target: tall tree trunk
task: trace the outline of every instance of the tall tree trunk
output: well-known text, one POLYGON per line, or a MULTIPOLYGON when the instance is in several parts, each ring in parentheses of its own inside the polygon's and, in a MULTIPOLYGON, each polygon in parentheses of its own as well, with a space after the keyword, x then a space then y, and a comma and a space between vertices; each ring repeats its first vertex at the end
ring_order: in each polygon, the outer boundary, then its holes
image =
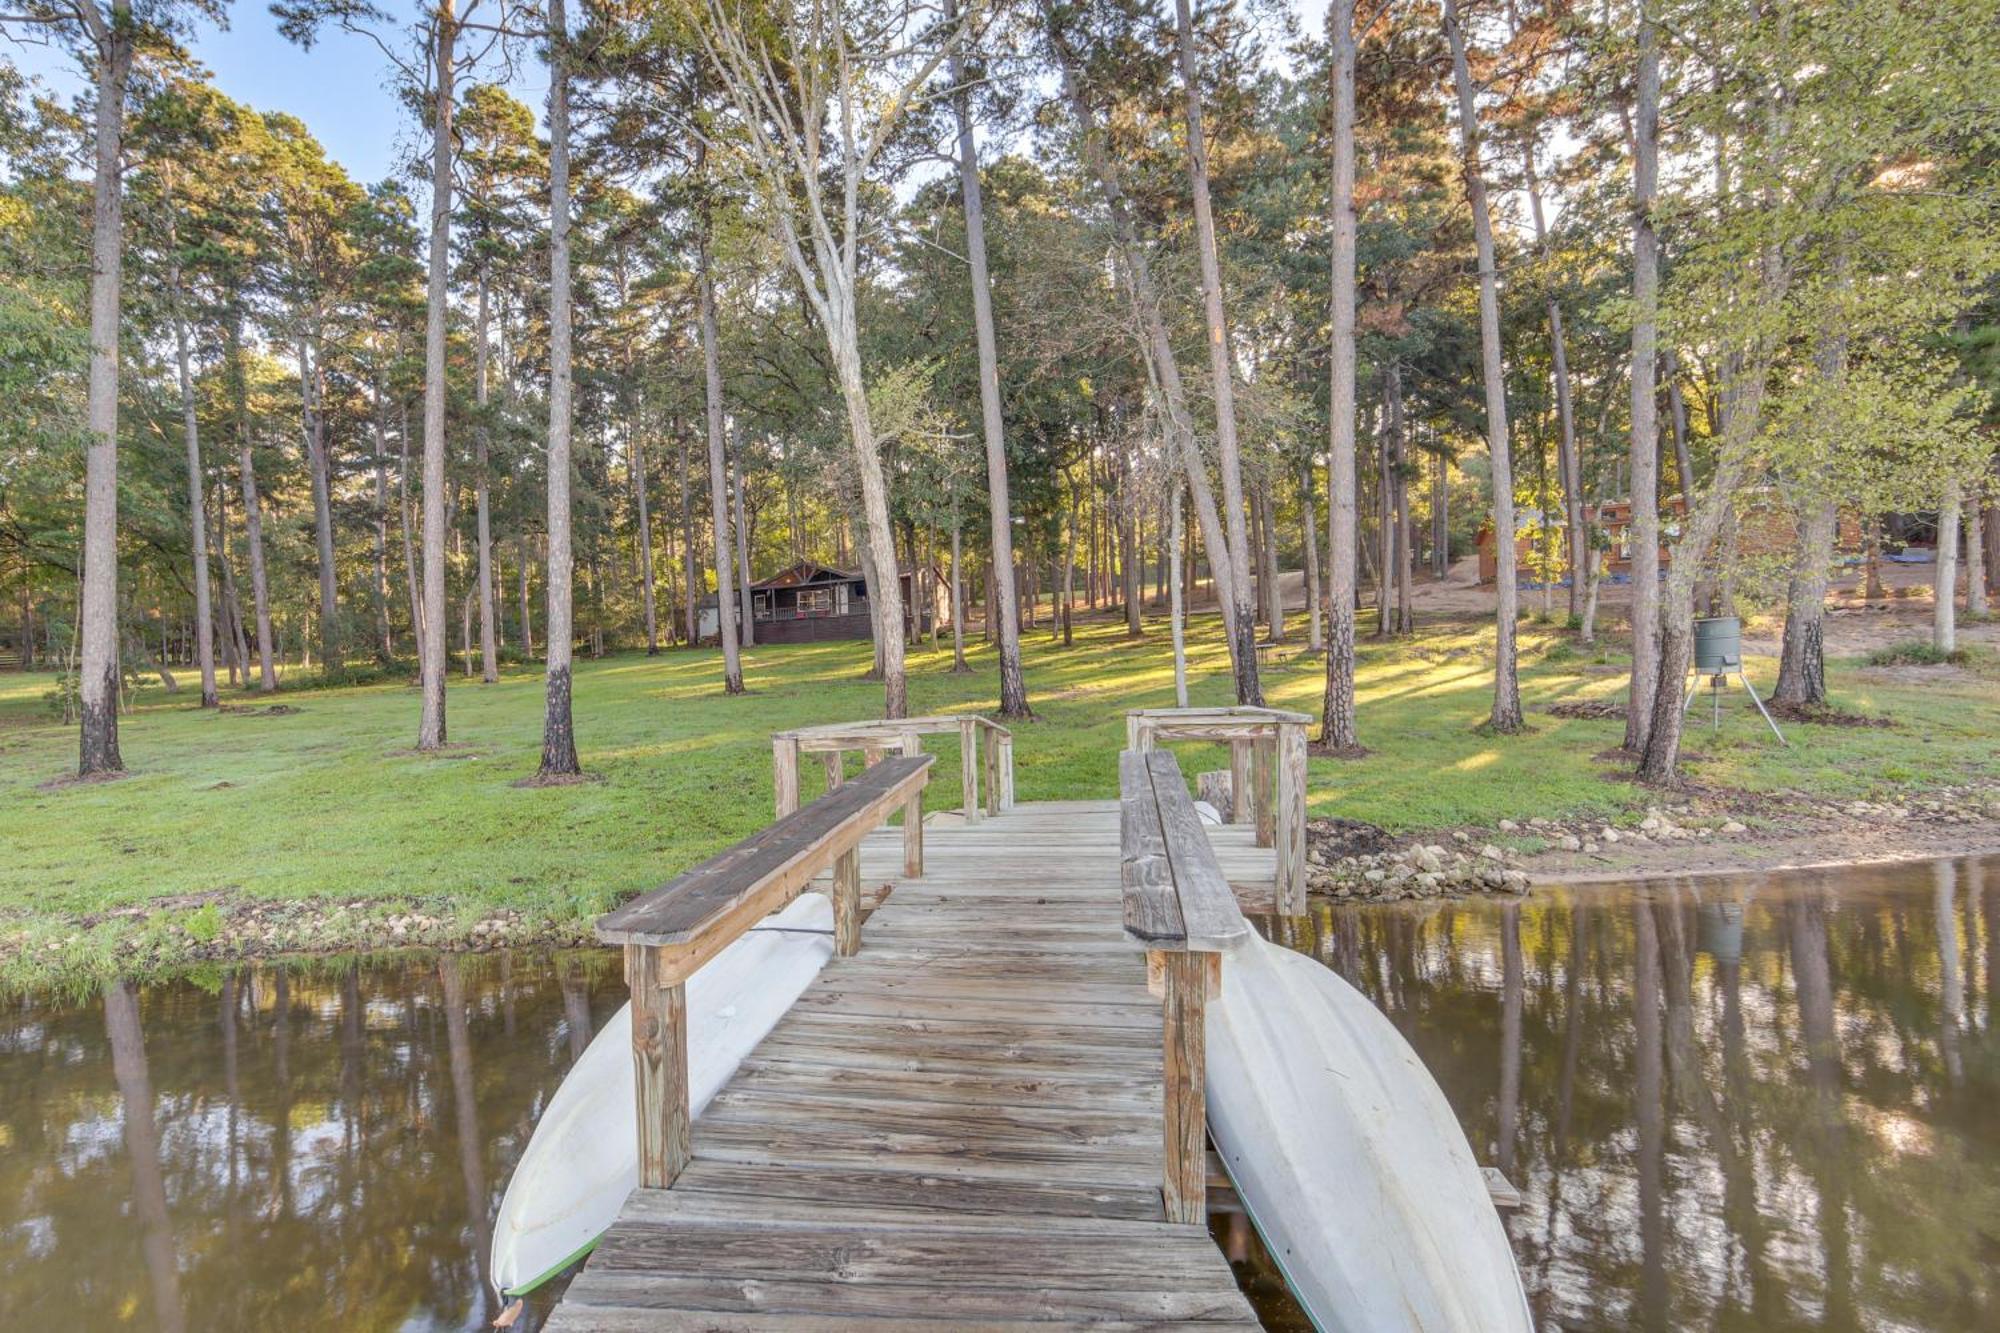
POLYGON ((1397 516, 1396 575, 1397 601, 1397 633, 1406 636, 1414 633, 1412 552, 1415 528, 1411 510, 1408 480, 1403 467, 1407 435, 1399 432, 1396 456, 1397 470, 1395 475, 1394 490, 1397 516))
POLYGON ((573 649, 571 516, 572 356, 568 87, 569 73, 565 0, 549 0, 548 19, 551 32, 548 119, 550 134, 550 421, 548 434, 545 711, 543 745, 538 777, 543 780, 571 778, 581 774, 575 741, 572 705, 572 653, 573 649))
POLYGON ((531 613, 529 544, 524 534, 517 533, 516 538, 518 577, 518 602, 521 651, 524 662, 532 662, 534 655, 534 640, 531 613))
MULTIPOLYGON (((1432 514, 1431 555, 1433 576, 1441 582, 1448 577, 1450 561, 1449 510, 1449 462, 1443 452, 1436 453, 1432 487, 1432 514)), ((1579 570, 1587 568, 1587 560, 1578 566, 1579 570)), ((1587 557, 1588 545, 1586 540, 1585 551, 1587 557)))
MULTIPOLYGON (((1658 674, 1653 695, 1653 715, 1637 773, 1641 780, 1656 785, 1671 785, 1675 780, 1684 713, 1681 693, 1692 661, 1692 623, 1698 570, 1714 548, 1735 491, 1744 478, 1744 438, 1755 431, 1746 428, 1745 435, 1723 440, 1723 452, 1708 490, 1684 527, 1685 535, 1675 547, 1661 599, 1658 674)), ((1754 416, 1754 403, 1736 410, 1754 416)), ((1746 397, 1755 397, 1754 390, 1746 390, 1746 397)))
POLYGON ((1230 549, 1221 515, 1207 481, 1206 465, 1196 441, 1183 382, 1157 290, 1115 167, 1097 130, 1096 117, 1083 91, 1075 58, 1061 32, 1050 0, 1043 0, 1043 14, 1057 53, 1064 94, 1075 116, 1086 162, 1099 184, 1113 228, 1117 258, 1129 290, 1148 353, 1149 375, 1160 398, 1195 506, 1198 527, 1210 556, 1211 571, 1237 681, 1255 681, 1255 655, 1250 652, 1246 678, 1240 633, 1234 622, 1240 595, 1234 586, 1230 549))
MULTIPOLYGON (((431 174, 431 212, 429 238, 423 427, 422 539, 422 621, 418 633, 422 702, 417 747, 420 751, 440 750, 447 742, 446 695, 446 550, 445 497, 448 288, 453 159, 457 20, 453 0, 438 0, 434 23, 431 174)), ((556 441, 550 440, 553 478, 556 441)))
POLYGON ((699 582, 694 523, 691 505, 692 483, 686 434, 680 422, 676 420, 675 429, 680 484, 677 489, 681 535, 683 610, 686 643, 692 647, 700 642, 698 614, 699 582))
POLYGON ((174 335, 177 373, 186 457, 194 582, 196 655, 201 679, 201 707, 212 708, 218 705, 206 516, 206 489, 184 305, 183 286, 171 188, 172 170, 168 170, 167 227, 169 305, 174 335))
POLYGON ((1328 532, 1329 562, 1326 676, 1320 743, 1331 750, 1348 751, 1358 746, 1355 691, 1356 491, 1356 356, 1355 73, 1354 0, 1331 0, 1329 19, 1333 58, 1333 139, 1331 319, 1328 491, 1328 532))
POLYGON ((1956 652, 1956 589, 1963 504, 1962 483, 1955 477, 1947 483, 1939 509, 1937 525, 1934 597, 1933 644, 1939 653, 1956 652))
POLYGON ((1231 567, 1235 609, 1231 630, 1238 644, 1234 662, 1238 704, 1262 706, 1255 647, 1254 613, 1250 599, 1250 554, 1245 526, 1244 495, 1233 396, 1233 359, 1225 314, 1210 193, 1200 89, 1196 65, 1189 0, 1176 0, 1179 58, 1186 99, 1187 162, 1193 198, 1215 412, 1219 470, 1222 484, 1227 558, 1231 567))
POLYGON ((1799 539, 1787 591, 1787 613, 1783 631, 1779 671, 1772 702, 1795 707, 1821 707, 1827 703, 1824 656, 1824 621, 1825 599, 1834 552, 1837 509, 1834 500, 1809 500, 1801 507, 1799 539))
POLYGON ((1499 320, 1497 263, 1485 180, 1482 172, 1474 90, 1455 0, 1444 0, 1445 20, 1460 113, 1464 178, 1473 221, 1480 282, 1479 297, 1483 381, 1492 477, 1492 502, 1497 594, 1495 673, 1495 691, 1490 723, 1495 733, 1508 734, 1523 729, 1517 670, 1516 637, 1518 602, 1513 483, 1499 320))
POLYGON ((1659 652, 1660 616, 1656 377, 1659 242, 1652 217, 1657 197, 1660 84, 1661 76, 1656 30, 1648 0, 1640 0, 1634 140, 1633 288, 1634 308, 1630 379, 1630 548, 1632 556, 1630 619, 1633 642, 1625 748, 1635 752, 1645 751, 1654 710, 1656 685, 1665 683, 1659 652))
POLYGON ((1397 367, 1392 363, 1384 367, 1382 376, 1383 392, 1381 427, 1378 433, 1377 468, 1377 522, 1376 545, 1377 637, 1388 637, 1394 630, 1391 588, 1395 556, 1393 457, 1399 451, 1402 426, 1400 377, 1397 367))
POLYGON ((1308 463, 1299 472, 1299 489, 1301 509, 1301 533, 1305 564, 1305 588, 1308 607, 1308 654, 1316 656, 1324 651, 1324 629, 1322 603, 1322 574, 1317 531, 1318 525, 1314 478, 1312 467, 1308 463))
MULTIPOLYGON (((1661 597, 1659 669, 1653 696, 1653 716, 1637 772, 1641 780, 1658 786, 1675 783, 1684 715, 1682 695, 1692 657, 1692 624, 1696 585, 1733 508, 1734 498, 1748 471, 1747 457, 1761 427, 1762 396, 1769 367, 1768 346, 1760 339, 1753 339, 1746 350, 1730 352, 1725 358, 1725 379, 1719 396, 1717 461, 1707 487, 1683 526, 1683 535, 1675 548, 1661 597)), ((1768 306, 1786 299, 1790 274, 1773 248, 1765 249, 1753 299, 1768 306)))
POLYGON ((1139 524, 1140 511, 1133 490, 1130 443, 1129 439, 1120 450, 1120 483, 1117 503, 1119 508, 1121 542, 1120 547, 1121 584, 1128 639, 1142 638, 1143 570, 1141 566, 1139 524))
POLYGON ((498 631, 495 623, 496 597, 490 512, 490 431, 486 417, 489 397, 488 277, 484 264, 478 269, 474 339, 475 393, 478 417, 475 433, 476 576, 482 679, 486 684, 498 681, 498 631))
POLYGON ((877 638, 885 696, 884 717, 895 719, 907 716, 907 684, 904 647, 905 611, 900 591, 886 481, 873 425, 860 358, 855 292, 843 276, 838 291, 830 292, 833 322, 827 333, 858 464, 864 519, 863 540, 882 595, 875 609, 878 627, 877 638))
POLYGON ((658 655, 659 649, 656 585, 649 497, 649 474, 646 462, 643 423, 635 423, 628 444, 629 467, 636 506, 639 565, 643 619, 647 656, 658 655))
POLYGON ((1887 592, 1880 578, 1882 516, 1874 513, 1867 513, 1862 516, 1864 550, 1863 561, 1863 596, 1865 602, 1874 603, 1886 599, 1887 592))
MULTIPOLYGON (((1989 593, 2000 593, 2000 503, 1988 502, 1982 506, 1982 518, 1984 561, 1989 593)), ((1993 484, 1989 478, 1988 487, 1993 484)))
POLYGON ((403 402, 400 412, 398 494, 399 522, 405 574, 405 591, 409 607, 413 637, 419 637, 424 620, 411 507, 409 482, 411 467, 408 403, 403 402))
POLYGON ((1277 540, 1277 505, 1273 480, 1267 475, 1260 485, 1263 514, 1262 529, 1264 562, 1268 577, 1266 601, 1266 620, 1271 641, 1278 644, 1286 640, 1286 631, 1281 569, 1277 540))
POLYGON ((1062 600, 1059 611, 1053 618, 1059 626, 1062 641, 1065 647, 1073 646, 1073 634, 1072 619, 1075 600, 1074 583, 1079 526, 1082 519, 1081 489, 1072 479, 1069 483, 1070 499, 1060 580, 1058 586, 1062 600))
POLYGON ((1685 510, 1691 513, 1694 503, 1693 489, 1694 483, 1693 467, 1687 436, 1687 408, 1681 384, 1678 350, 1669 346, 1662 354, 1662 372, 1666 379, 1670 433, 1675 457, 1677 484, 1685 510))
MULTIPOLYGON (((1831 469, 1808 448, 1802 485, 1794 490, 1798 524, 1798 540, 1787 592, 1787 614, 1783 632, 1779 673, 1772 701, 1797 708, 1825 706, 1827 700, 1824 659, 1825 600, 1837 538, 1838 506, 1831 469)), ((1831 326, 1822 332, 1815 365, 1819 378, 1828 389, 1836 390, 1847 369, 1848 335, 1845 327, 1831 326)), ((1834 261, 1838 281, 1846 287, 1849 267, 1843 241, 1834 261)))
POLYGON ((274 664, 274 640, 262 527, 261 504, 254 469, 252 437, 247 398, 247 379, 239 310, 231 325, 232 393, 239 454, 239 471, 245 510, 246 542, 256 629, 260 692, 273 693, 279 687, 274 664))
POLYGON ((1976 501, 1967 506, 1965 560, 1966 584, 1966 610, 1968 615, 1983 616, 1988 613, 1988 602, 1984 528, 1986 516, 1983 506, 1976 501))
POLYGON ((744 692, 737 636, 738 606, 736 601, 727 477, 723 391, 719 355, 719 333, 711 255, 712 222, 704 202, 697 255, 711 518, 717 587, 716 603, 718 630, 723 655, 725 694, 738 695, 744 692))
POLYGON ((337 675, 342 668, 331 496, 331 474, 327 430, 321 405, 323 377, 313 338, 302 334, 298 343, 302 426, 313 500, 319 600, 318 611, 323 674, 337 675))
MULTIPOLYGON (((1186 708, 1189 701, 1186 669, 1184 591, 1181 566, 1185 542, 1181 480, 1177 474, 1170 489, 1169 505, 1171 510, 1168 558, 1169 611, 1172 646, 1176 706, 1186 708)), ((1349 0, 1335 0, 1336 5, 1349 0)))
MULTIPOLYGON (((1018 720, 1032 716, 1022 668, 1004 422, 998 381, 997 344, 991 298, 983 220, 983 197, 962 44, 953 44, 949 72, 957 131, 958 169, 966 228, 979 373, 979 386, 991 536, 991 579, 986 600, 986 623, 989 633, 997 634, 1000 684, 1000 716, 1018 720)), ((955 0, 946 0, 946 24, 957 23, 955 0)))
POLYGON ((94 0, 80 7, 88 17, 94 43, 96 96, 90 315, 90 350, 87 400, 86 495, 79 616, 81 637, 79 775, 85 777, 123 772, 118 733, 120 685, 117 546, 118 514, 117 464, 122 274, 122 191, 123 111, 133 46, 129 0, 113 0, 108 25, 94 0))
POLYGON ((742 443, 739 435, 737 447, 729 451, 729 465, 731 486, 739 610, 739 628, 741 647, 755 646, 754 607, 749 550, 750 539, 744 481, 741 465, 742 443))
POLYGON ((956 499, 954 497, 951 525, 951 576, 950 591, 953 632, 953 673, 970 672, 970 667, 965 658, 964 641, 964 626, 965 596, 962 560, 962 527, 956 499))
POLYGON ((373 548, 374 570, 374 597, 377 625, 377 652, 383 662, 393 659, 395 648, 392 624, 389 610, 387 452, 385 407, 378 375, 371 384, 374 457, 373 464, 374 496, 373 548))
POLYGON ((219 472, 215 487, 217 522, 216 547, 221 575, 223 615, 231 660, 231 683, 247 688, 249 681, 249 655, 243 624, 240 596, 234 572, 227 505, 229 488, 219 472))
MULTIPOLYGON (((1552 373, 1559 428, 1558 470, 1563 492, 1569 568, 1569 614, 1573 619, 1581 615, 1585 564, 1588 542, 1583 517, 1581 464, 1575 423, 1562 308, 1552 285, 1546 300, 1551 342, 1552 373)), ((1553 265, 1553 255, 1548 236, 1535 158, 1536 146, 1532 139, 1524 144, 1524 178, 1537 247, 1544 265, 1553 265)), ((1544 583, 1551 576, 1545 570, 1544 583)))

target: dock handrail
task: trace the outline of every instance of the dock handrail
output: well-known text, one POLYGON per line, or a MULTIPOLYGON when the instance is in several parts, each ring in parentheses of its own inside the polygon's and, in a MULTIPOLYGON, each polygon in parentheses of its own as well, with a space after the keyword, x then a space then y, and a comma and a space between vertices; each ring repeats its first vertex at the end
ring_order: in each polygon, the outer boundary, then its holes
POLYGON ((1227 742, 1231 751, 1232 823, 1256 822, 1256 845, 1277 849, 1275 888, 1277 910, 1284 915, 1304 915, 1307 901, 1305 827, 1307 773, 1306 728, 1313 720, 1308 714, 1262 707, 1238 706, 1131 710, 1126 713, 1128 750, 1149 752, 1160 741, 1227 742))
POLYGON ((921 736, 956 733, 959 737, 963 816, 967 823, 978 823, 983 815, 996 815, 1014 807, 1013 739, 1011 730, 981 715, 967 713, 833 723, 773 733, 774 806, 781 817, 799 808, 799 769, 801 754, 820 753, 830 789, 841 784, 845 754, 859 751, 870 766, 891 750, 907 755, 922 753, 921 736), (981 733, 985 733, 983 813, 981 798, 981 733))
POLYGON ((1177 760, 1170 752, 1128 750, 1120 754, 1120 840, 1124 927, 1127 937, 1146 948, 1149 984, 1162 1001, 1164 1144, 1162 1199, 1169 1221, 1200 1225, 1206 1218, 1205 1008, 1208 997, 1221 993, 1221 954, 1249 937, 1250 929, 1201 827, 1177 760))
POLYGON ((823 871, 831 867, 836 954, 853 956, 860 944, 860 843, 898 808, 904 811, 905 874, 922 875, 922 797, 935 756, 909 753, 883 759, 867 771, 670 881, 599 918, 594 926, 600 942, 623 946, 631 997, 641 1186, 667 1189, 691 1160, 691 1114, 688 1074, 685 983, 694 972, 760 920, 791 902, 823 871))

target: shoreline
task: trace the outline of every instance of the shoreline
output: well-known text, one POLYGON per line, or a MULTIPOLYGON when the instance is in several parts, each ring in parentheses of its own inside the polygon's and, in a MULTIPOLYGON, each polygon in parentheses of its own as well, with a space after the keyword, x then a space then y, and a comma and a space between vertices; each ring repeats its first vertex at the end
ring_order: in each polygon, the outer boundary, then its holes
MULTIPOLYGON (((1404 868, 1379 883, 1344 877, 1337 892, 1316 885, 1308 904, 1367 906, 1521 896, 1537 890, 1866 867, 1945 858, 2000 855, 2000 792, 1983 785, 1954 789, 1955 801, 1938 801, 1939 788, 1907 798, 1907 805, 1841 807, 1784 797, 1695 802, 1648 814, 1654 833, 1587 820, 1500 821, 1504 827, 1440 829, 1388 839, 1393 849, 1360 858, 1360 865, 1395 867, 1443 844, 1469 875, 1486 874, 1487 886, 1460 879, 1419 890, 1404 868), (1549 839, 1606 838, 1569 851, 1549 839), (1729 810, 1759 822, 1759 828, 1721 819, 1729 810)), ((449 900, 288 899, 231 903, 220 894, 125 909, 65 923, 70 933, 51 952, 66 949, 113 921, 130 923, 80 968, 74 956, 49 959, 64 966, 41 969, 26 931, 0 940, 0 995, 46 993, 120 977, 146 984, 205 968, 290 963, 306 966, 338 959, 416 952, 479 954, 519 949, 597 949, 590 922, 537 918, 516 908, 475 911, 449 900), (163 915, 211 914, 199 931, 163 915)), ((1268 913, 1269 902, 1244 901, 1245 911, 1268 913)))
MULTIPOLYGON (((1799 853, 1799 848, 1816 846, 1819 839, 1782 840, 1762 846, 1779 853, 1774 859, 1744 861, 1718 866, 1541 870, 1531 864, 1527 869, 1532 889, 1593 886, 1701 878, 1720 878, 1740 875, 1854 869, 1960 857, 2000 856, 2000 821, 1996 821, 1968 846, 1909 846, 1868 850, 1849 855, 1822 856, 1812 852, 1799 853), (1786 859, 1797 853, 1817 859, 1786 859)), ((1754 851, 1760 844, 1732 844, 1733 850, 1754 851)))

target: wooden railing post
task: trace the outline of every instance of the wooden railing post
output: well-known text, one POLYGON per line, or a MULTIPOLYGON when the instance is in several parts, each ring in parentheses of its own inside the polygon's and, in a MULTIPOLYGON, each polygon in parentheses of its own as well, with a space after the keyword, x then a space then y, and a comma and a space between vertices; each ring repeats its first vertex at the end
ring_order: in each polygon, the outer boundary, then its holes
MULTIPOLYGON (((686 980, 763 918, 789 904, 830 867, 837 952, 853 956, 860 944, 860 843, 902 809, 914 865, 921 866, 921 797, 933 762, 910 733, 900 740, 905 756, 885 757, 852 783, 841 783, 839 746, 821 752, 833 790, 656 889, 598 918, 594 932, 602 942, 623 948, 628 982, 640 1185, 651 1189, 668 1189, 685 1169, 691 1157, 691 1089, 689 1084, 686 980)), ((818 740, 795 735, 773 753, 781 800, 787 760, 818 740)))
POLYGON ((786 733, 780 733, 772 737, 773 754, 774 800, 776 817, 781 819, 799 809, 799 785, 798 764, 800 751, 796 737, 786 733))
POLYGON ((1230 743, 1231 755, 1231 808, 1229 824, 1253 823, 1256 800, 1251 772, 1253 741, 1233 738, 1230 743))
POLYGON ((1000 807, 1001 811, 1011 811, 1015 805, 1014 764, 1013 759, 1013 740, 1011 734, 1002 733, 998 738, 997 750, 1000 756, 1000 786, 1001 792, 1000 807))
POLYGON ((962 717, 958 722, 961 751, 962 811, 964 820, 967 825, 979 822, 982 818, 979 793, 978 723, 974 717, 962 717))
POLYGON ((824 751, 821 756, 826 778, 826 788, 829 792, 839 787, 845 778, 843 766, 844 752, 836 750, 824 751))
POLYGON ((1182 951, 1162 951, 1152 954, 1163 983, 1164 1097, 1164 1165, 1162 1195, 1168 1222, 1198 1225, 1206 1221, 1205 1010, 1211 965, 1220 962, 1216 954, 1182 951))
POLYGON ((661 984, 661 950, 643 944, 625 945, 627 979, 631 994, 631 1024, 641 1187, 663 1189, 672 1185, 691 1159, 691 1117, 687 1054, 686 1004, 683 984, 661 984))
MULTIPOLYGON (((912 878, 921 877, 923 873, 923 792, 919 789, 903 807, 903 830, 904 876, 912 878)), ((901 739, 901 753, 908 758, 922 755, 921 741, 915 732, 905 732, 901 739)))
POLYGON ((1287 916, 1303 915, 1307 910, 1306 837, 1307 752, 1305 726, 1284 721, 1277 728, 1276 784, 1275 801, 1277 862, 1275 880, 1276 910, 1287 916))
POLYGON ((988 737, 983 759, 985 772, 985 811, 988 816, 998 816, 1001 812, 1002 785, 1000 780, 1001 738, 996 733, 988 737))
POLYGON ((1251 783, 1256 846, 1273 847, 1275 840, 1274 806, 1275 802, 1275 759, 1277 743, 1275 734, 1261 736, 1252 743, 1252 776, 1251 783))
POLYGON ((852 956, 858 952, 860 940, 860 856, 858 846, 840 854, 834 863, 831 894, 835 923, 835 946, 837 956, 852 956))

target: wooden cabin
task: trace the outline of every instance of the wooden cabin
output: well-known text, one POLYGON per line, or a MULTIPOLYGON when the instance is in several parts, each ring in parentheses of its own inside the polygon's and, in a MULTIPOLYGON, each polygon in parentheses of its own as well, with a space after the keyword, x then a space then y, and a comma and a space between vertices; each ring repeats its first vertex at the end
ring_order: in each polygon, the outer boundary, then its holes
MULTIPOLYGON (((770 577, 753 583, 750 588, 755 642, 772 644, 871 639, 873 628, 864 575, 802 560, 770 577)), ((898 574, 907 623, 923 634, 948 621, 948 591, 939 570, 921 568, 901 570, 898 574)), ((715 639, 719 633, 715 594, 708 594, 700 604, 699 632, 704 642, 715 639)))

